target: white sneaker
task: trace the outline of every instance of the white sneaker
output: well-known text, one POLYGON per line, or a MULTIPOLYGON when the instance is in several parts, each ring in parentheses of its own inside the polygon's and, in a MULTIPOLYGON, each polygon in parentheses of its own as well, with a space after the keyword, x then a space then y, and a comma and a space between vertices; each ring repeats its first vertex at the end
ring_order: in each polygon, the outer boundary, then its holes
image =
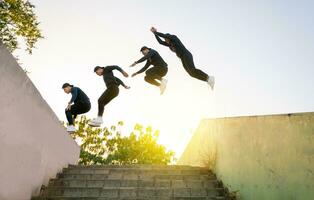
POLYGON ((161 82, 161 85, 159 86, 160 90, 160 95, 162 95, 165 91, 167 84, 168 81, 167 80, 163 78, 161 82))
POLYGON ((215 77, 213 76, 209 76, 207 82, 207 84, 212 88, 210 89, 214 90, 215 81, 215 77))
POLYGON ((75 125, 68 125, 67 128, 67 132, 71 133, 76 132, 76 130, 74 126, 75 125))
POLYGON ((98 117, 91 120, 88 124, 93 127, 100 127, 103 122, 103 121, 102 117, 99 117, 98 115, 98 117))

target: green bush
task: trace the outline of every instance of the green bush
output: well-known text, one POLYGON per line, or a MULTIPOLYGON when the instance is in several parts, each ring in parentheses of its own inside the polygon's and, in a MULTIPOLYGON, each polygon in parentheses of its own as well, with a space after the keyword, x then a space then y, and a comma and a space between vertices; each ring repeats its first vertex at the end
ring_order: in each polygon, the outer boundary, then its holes
POLYGON ((133 131, 129 135, 125 136, 119 131, 123 126, 123 122, 120 122, 116 125, 109 128, 93 128, 88 125, 88 120, 84 115, 77 121, 78 131, 71 136, 81 145, 81 151, 79 163, 84 165, 99 164, 117 164, 121 165, 128 164, 168 164, 174 161, 174 151, 167 151, 165 147, 157 143, 159 132, 158 130, 154 130, 150 127, 144 128, 141 124, 136 124, 133 131))
POLYGON ((28 1, 22 0, 0 0, 0 38, 2 41, 8 48, 11 52, 19 47, 19 38, 23 38, 27 47, 26 50, 31 54, 35 44, 39 38, 42 38, 41 32, 38 27, 39 23, 35 14, 34 13, 34 5, 28 1))

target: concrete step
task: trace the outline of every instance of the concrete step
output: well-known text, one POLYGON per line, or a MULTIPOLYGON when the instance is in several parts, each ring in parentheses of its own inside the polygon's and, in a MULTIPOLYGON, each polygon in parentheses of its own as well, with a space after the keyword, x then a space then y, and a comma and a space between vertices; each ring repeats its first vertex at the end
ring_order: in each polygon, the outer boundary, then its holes
POLYGON ((131 169, 123 168, 64 168, 62 172, 64 173, 73 174, 135 174, 133 175, 148 174, 155 175, 162 174, 167 175, 165 174, 174 175, 199 175, 210 174, 212 173, 208 170, 204 169, 147 169, 129 168, 131 169))
POLYGON ((223 195, 223 188, 215 188, 211 189, 207 188, 171 188, 173 189, 166 188, 148 187, 144 188, 128 187, 92 187, 86 188, 88 187, 69 187, 49 186, 41 195, 46 197, 50 196, 75 197, 96 197, 119 198, 123 198, 127 199, 130 198, 134 198, 141 197, 139 198, 158 197, 189 197, 193 196, 194 197, 198 196, 202 197, 211 196, 216 196, 223 195))
POLYGON ((135 180, 127 179, 121 180, 117 179, 97 180, 88 180, 80 179, 82 180, 74 179, 51 179, 49 183, 50 186, 54 186, 77 187, 151 187, 174 188, 213 188, 218 187, 218 180, 162 180, 158 179, 154 180, 135 180))
MULTIPOLYGON (((140 198, 130 198, 126 200, 228 200, 226 197, 212 196, 210 197, 168 197, 170 198, 164 197, 162 198, 158 197, 140 198)), ((50 197, 35 197, 31 199, 34 200, 125 200, 124 198, 115 198, 91 197, 64 197, 52 196, 50 197)))
POLYGON ((66 168, 60 173, 58 173, 56 178, 49 181, 49 185, 42 191, 40 196, 32 199, 33 200, 123 200, 213 200, 225 200, 223 187, 212 172, 204 168, 187 166, 181 166, 141 165, 121 166, 111 165, 103 166, 96 165, 92 166, 70 166, 66 168))
POLYGON ((93 180, 104 180, 108 179, 131 180, 153 180, 157 179, 166 180, 216 180, 216 177, 213 175, 175 175, 165 174, 167 175, 161 174, 157 175, 151 174, 138 174, 140 175, 132 174, 113 173, 109 174, 75 174, 63 173, 59 173, 56 178, 64 179, 93 180))
POLYGON ((100 169, 98 168, 105 169, 111 168, 114 169, 198 169, 202 170, 202 169, 206 170, 208 168, 202 167, 191 166, 183 165, 143 165, 138 165, 134 164, 136 165, 87 165, 89 166, 81 165, 69 165, 68 168, 71 169, 76 168, 91 169, 89 168, 96 169, 100 169))

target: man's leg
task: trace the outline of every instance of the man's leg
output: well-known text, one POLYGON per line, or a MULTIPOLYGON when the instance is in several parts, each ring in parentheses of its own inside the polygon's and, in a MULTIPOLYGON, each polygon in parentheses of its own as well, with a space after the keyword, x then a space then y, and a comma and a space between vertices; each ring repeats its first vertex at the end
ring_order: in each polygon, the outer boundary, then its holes
POLYGON ((151 68, 148 70, 146 72, 145 80, 149 83, 158 87, 159 87, 161 96, 163 94, 166 88, 167 84, 167 80, 163 78, 167 73, 168 69, 167 67, 153 66, 155 67, 151 68), (159 81, 159 82, 157 81, 158 79, 159 81))
POLYGON ((160 83, 154 79, 157 79, 158 78, 157 71, 155 68, 156 67, 153 67, 149 69, 145 72, 146 74, 145 78, 144 76, 145 81, 149 83, 158 87, 160 86, 160 83))
POLYGON ((118 96, 119 92, 119 90, 118 86, 112 86, 108 88, 107 88, 105 92, 102 94, 98 100, 98 117, 102 117, 103 116, 104 108, 111 100, 118 96))
POLYGON ((73 116, 73 120, 75 120, 77 116, 77 115, 86 113, 90 110, 91 106, 90 103, 77 103, 79 104, 74 104, 71 108, 73 116))
POLYGON ((69 125, 73 125, 73 118, 71 110, 65 110, 66 117, 69 125))
POLYGON ((74 124, 73 119, 75 119, 78 114, 82 114, 88 111, 89 111, 90 107, 89 109, 87 105, 86 106, 81 104, 74 104, 72 105, 70 110, 67 110, 65 111, 66 115, 69 125, 73 125, 74 124))
POLYGON ((158 79, 158 80, 162 81, 163 77, 167 74, 168 70, 168 69, 169 68, 165 67, 156 66, 156 69, 157 73, 156 73, 157 75, 156 79, 158 79))
POLYGON ((155 66, 151 68, 146 71, 145 81, 149 83, 158 87, 161 85, 160 82, 156 81, 157 80, 162 81, 162 77, 166 75, 167 71, 167 67, 163 67, 155 66))
POLYGON ((78 114, 81 114, 87 112, 87 106, 86 106, 83 104, 73 104, 70 109, 71 110, 65 110, 66 114, 69 124, 67 128, 67 131, 70 132, 76 132, 76 130, 74 126, 74 120, 78 114))
POLYGON ((187 54, 183 55, 181 59, 182 61, 183 66, 185 69, 189 74, 191 76, 195 78, 200 80, 205 81, 207 82, 209 77, 206 73, 198 69, 196 69, 194 64, 193 57, 191 53, 185 53, 187 54))
POLYGON ((76 130, 74 126, 73 118, 72 114, 73 116, 73 112, 72 108, 69 110, 65 110, 65 113, 68 121, 68 125, 66 129, 67 131, 67 132, 71 133, 76 132, 76 130))

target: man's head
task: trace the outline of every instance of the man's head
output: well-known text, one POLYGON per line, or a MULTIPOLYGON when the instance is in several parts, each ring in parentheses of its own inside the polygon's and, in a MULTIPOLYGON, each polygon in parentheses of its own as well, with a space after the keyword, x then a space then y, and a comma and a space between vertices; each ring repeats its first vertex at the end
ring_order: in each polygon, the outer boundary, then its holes
POLYGON ((151 49, 145 46, 143 46, 140 50, 144 56, 148 54, 150 50, 151 49))
POLYGON ((69 83, 64 83, 62 86, 62 90, 63 88, 64 92, 68 94, 71 93, 71 92, 73 85, 70 85, 69 83))
POLYGON ((94 72, 99 76, 102 76, 104 72, 104 67, 97 66, 94 68, 94 72))

